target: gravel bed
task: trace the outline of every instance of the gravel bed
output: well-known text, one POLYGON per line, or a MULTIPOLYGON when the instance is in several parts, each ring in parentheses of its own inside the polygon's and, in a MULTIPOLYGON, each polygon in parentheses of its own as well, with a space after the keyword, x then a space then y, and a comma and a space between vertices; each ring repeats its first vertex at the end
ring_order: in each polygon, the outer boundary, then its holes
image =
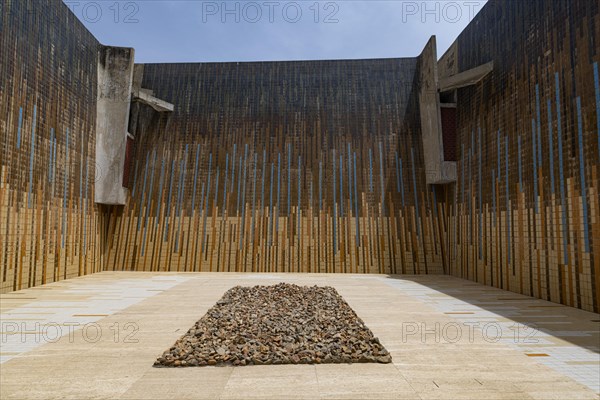
POLYGON ((273 286, 235 287, 227 291, 221 299, 183 336, 157 359, 154 367, 176 367, 218 365, 310 364, 319 363, 349 363, 368 362, 391 363, 391 355, 333 287, 299 286, 292 284, 281 283, 273 286))

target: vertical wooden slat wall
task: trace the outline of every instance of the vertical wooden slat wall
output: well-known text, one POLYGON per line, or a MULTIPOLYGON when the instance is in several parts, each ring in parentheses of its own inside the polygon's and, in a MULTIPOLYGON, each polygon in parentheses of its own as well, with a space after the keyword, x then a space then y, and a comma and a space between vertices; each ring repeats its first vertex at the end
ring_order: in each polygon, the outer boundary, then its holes
POLYGON ((459 147, 458 178, 454 200, 450 205, 449 225, 457 227, 449 245, 451 274, 516 292, 596 312, 600 311, 600 180, 600 92, 598 70, 600 59, 600 4, 595 1, 492 1, 476 16, 476 22, 468 26, 456 41, 458 73, 493 60, 493 73, 476 86, 457 90, 458 139, 459 147))
POLYGON ((173 116, 161 116, 141 104, 133 103, 130 131, 136 135, 135 157, 130 169, 131 194, 126 207, 100 207, 94 204, 95 158, 95 127, 98 43, 61 1, 0 1, 0 134, 0 292, 10 291, 104 270, 396 273, 447 273, 497 287, 596 312, 600 311, 600 116, 600 5, 593 1, 490 1, 458 38, 452 56, 457 73, 494 60, 494 71, 477 85, 457 90, 457 183, 448 185, 426 186, 419 120, 419 58, 294 62, 160 64, 144 65, 143 86, 176 106, 173 116))
MULTIPOLYGON (((134 107, 132 125, 136 138, 136 156, 131 197, 124 210, 114 210, 115 237, 109 248, 108 270, 393 273, 443 273, 442 245, 446 227, 437 223, 434 191, 425 185, 418 110, 418 58, 395 59, 289 62, 173 64, 144 64, 143 87, 153 90, 155 96, 175 104, 174 115, 158 119, 141 106, 134 107)), ((443 200, 443 187, 436 194, 443 200)))
POLYGON ((101 270, 97 243, 99 237, 97 212, 94 200, 96 97, 98 42, 59 0, 37 2, 8 0, 0 4, 0 280, 0 292, 12 291, 90 273, 101 270))

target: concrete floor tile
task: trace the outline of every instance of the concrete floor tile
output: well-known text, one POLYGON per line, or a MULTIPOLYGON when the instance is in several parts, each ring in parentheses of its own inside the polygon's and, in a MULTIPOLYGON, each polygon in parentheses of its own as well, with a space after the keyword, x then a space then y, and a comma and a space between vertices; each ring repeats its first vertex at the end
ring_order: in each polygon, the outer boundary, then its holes
MULTIPOLYGON (((318 399, 505 399, 598 399, 599 383, 592 378, 598 369, 597 352, 593 347, 596 336, 582 335, 597 328, 598 315, 566 307, 530 307, 544 302, 524 296, 522 301, 512 302, 506 312, 487 305, 491 300, 507 295, 503 291, 454 278, 433 276, 411 277, 372 275, 229 274, 102 273, 62 282, 51 290, 35 288, 37 301, 58 301, 79 306, 78 314, 107 314, 94 320, 104 334, 97 342, 86 341, 79 331, 71 342, 65 335, 59 341, 34 344, 17 340, 2 342, 0 373, 0 399, 122 398, 127 399, 201 398, 220 399, 318 399), (231 367, 152 368, 153 362, 193 325, 232 286, 279 283, 284 282, 334 286, 392 354, 393 364, 335 364, 231 367), (481 336, 468 340, 465 329, 459 341, 435 340, 434 333, 421 337, 421 331, 409 336, 403 331, 408 321, 435 330, 437 325, 471 323, 477 315, 485 315, 486 323, 495 322, 510 341, 492 342, 481 336), (568 324, 550 324, 539 330, 539 343, 514 342, 512 325, 559 320, 568 324), (84 299, 92 291, 97 298, 119 296, 117 288, 123 288, 121 298, 146 293, 127 305, 111 310, 97 311, 98 304, 84 299), (125 343, 122 329, 127 322, 137 325, 136 342, 125 343), (120 327, 118 341, 112 336, 115 323, 120 327), (530 353, 546 353, 548 357, 529 357, 530 353), (475 314, 451 314, 466 310, 475 314)), ((25 306, 16 304, 1 310, 1 319, 26 319, 25 306)))

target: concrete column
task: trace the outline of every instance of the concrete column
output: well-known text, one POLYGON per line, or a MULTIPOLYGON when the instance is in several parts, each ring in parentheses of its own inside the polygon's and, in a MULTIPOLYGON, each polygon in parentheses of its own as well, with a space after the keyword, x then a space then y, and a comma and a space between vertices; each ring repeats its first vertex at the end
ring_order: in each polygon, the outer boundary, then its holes
POLYGON ((126 148, 127 134, 134 66, 134 49, 120 47, 102 46, 99 52, 98 73, 98 91, 96 129, 96 153, 97 181, 95 187, 95 202, 100 204, 121 205, 126 204, 127 190, 122 186, 126 148))
POLYGON ((432 36, 419 57, 420 88, 419 97, 423 151, 426 171, 426 184, 437 184, 454 182, 456 179, 456 163, 444 161, 443 141, 441 119, 440 104, 438 90, 437 51, 435 36, 432 36))

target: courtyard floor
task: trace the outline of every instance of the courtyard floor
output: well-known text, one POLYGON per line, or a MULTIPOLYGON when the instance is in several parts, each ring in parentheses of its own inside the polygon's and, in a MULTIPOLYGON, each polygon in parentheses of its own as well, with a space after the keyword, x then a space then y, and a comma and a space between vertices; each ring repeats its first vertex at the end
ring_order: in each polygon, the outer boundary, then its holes
POLYGON ((583 311, 446 276, 325 275, 315 274, 143 273, 106 272, 1 295, 0 399, 62 399, 66 398, 177 399, 363 399, 600 399, 600 315, 583 311), (334 286, 392 355, 393 364, 338 364, 229 367, 153 368, 153 362, 196 322, 230 287, 275 284, 280 282, 334 286))

